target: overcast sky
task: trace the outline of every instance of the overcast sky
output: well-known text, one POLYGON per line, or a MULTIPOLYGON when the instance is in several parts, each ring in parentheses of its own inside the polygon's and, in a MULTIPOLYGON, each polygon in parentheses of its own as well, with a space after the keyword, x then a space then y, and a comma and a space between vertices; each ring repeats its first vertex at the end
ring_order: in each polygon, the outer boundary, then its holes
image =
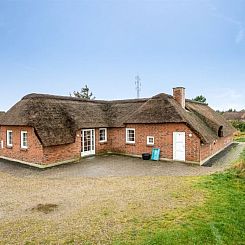
POLYGON ((161 92, 172 93, 172 86, 185 86, 187 97, 192 98, 202 93, 213 108, 222 110, 230 108, 245 109, 245 0, 236 0, 204 1, 200 0, 178 1, 170 0, 154 1, 132 0, 96 1, 90 0, 86 1, 18 0, 14 1, 0 0, 0 110, 7 110, 15 103, 25 95, 32 92, 65 95, 74 90, 78 90, 86 84, 90 87, 97 99, 136 98, 134 79, 138 73, 142 80, 141 97, 149 97, 161 92))

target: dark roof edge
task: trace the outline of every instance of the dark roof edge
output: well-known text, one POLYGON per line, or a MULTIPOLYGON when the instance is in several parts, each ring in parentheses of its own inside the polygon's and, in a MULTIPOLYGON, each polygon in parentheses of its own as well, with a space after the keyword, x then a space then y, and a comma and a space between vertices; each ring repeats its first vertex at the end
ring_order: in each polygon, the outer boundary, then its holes
MULTIPOLYGON (((37 99, 42 98, 58 100, 77 101, 87 102, 94 103, 126 103, 139 102, 143 102, 148 100, 152 98, 154 99, 156 97, 160 95, 163 95, 173 98, 173 96, 168 94, 162 93, 161 93, 149 98, 130 99, 114 100, 92 100, 88 99, 80 98, 69 96, 65 96, 46 94, 32 93, 23 97, 22 100, 27 99, 37 99)), ((203 105, 207 105, 209 104, 197 101, 195 101, 190 99, 186 99, 186 102, 189 102, 203 105)))
POLYGON ((70 96, 61 96, 57 95, 43 94, 32 93, 23 97, 22 100, 29 99, 37 99, 41 98, 59 100, 74 101, 78 101, 94 103, 110 103, 119 102, 124 103, 139 102, 143 102, 148 100, 149 98, 132 99, 116 100, 93 100, 81 98, 78 98, 70 96))

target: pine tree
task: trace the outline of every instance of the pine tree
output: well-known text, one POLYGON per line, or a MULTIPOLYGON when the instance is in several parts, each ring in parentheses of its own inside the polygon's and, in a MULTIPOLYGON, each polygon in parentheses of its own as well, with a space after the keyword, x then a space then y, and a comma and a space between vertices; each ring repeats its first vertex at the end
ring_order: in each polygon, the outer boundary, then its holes
POLYGON ((95 97, 94 97, 92 92, 90 92, 90 90, 86 84, 85 87, 84 87, 79 91, 75 91, 74 90, 73 95, 70 92, 70 96, 73 96, 79 98, 90 99, 95 99, 95 97))
POLYGON ((204 103, 206 102, 206 98, 202 95, 198 95, 200 96, 197 96, 194 98, 192 100, 204 103))

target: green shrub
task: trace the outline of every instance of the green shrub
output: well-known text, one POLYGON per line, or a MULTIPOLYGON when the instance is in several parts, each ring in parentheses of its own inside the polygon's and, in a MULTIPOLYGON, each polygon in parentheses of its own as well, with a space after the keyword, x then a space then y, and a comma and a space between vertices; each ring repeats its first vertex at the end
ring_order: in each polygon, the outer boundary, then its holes
POLYGON ((237 121, 231 121, 231 123, 233 126, 234 127, 241 132, 245 132, 245 122, 239 121, 235 120, 237 121))

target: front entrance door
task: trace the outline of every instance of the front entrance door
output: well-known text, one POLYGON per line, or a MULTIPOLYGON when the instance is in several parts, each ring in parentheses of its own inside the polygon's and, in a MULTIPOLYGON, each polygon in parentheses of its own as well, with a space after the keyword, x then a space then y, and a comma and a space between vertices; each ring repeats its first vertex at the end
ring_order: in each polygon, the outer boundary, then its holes
POLYGON ((82 130, 81 145, 82 147, 81 156, 86 156, 95 154, 95 130, 93 129, 84 129, 86 130, 82 130))
POLYGON ((185 161, 185 132, 173 132, 173 160, 185 161))

